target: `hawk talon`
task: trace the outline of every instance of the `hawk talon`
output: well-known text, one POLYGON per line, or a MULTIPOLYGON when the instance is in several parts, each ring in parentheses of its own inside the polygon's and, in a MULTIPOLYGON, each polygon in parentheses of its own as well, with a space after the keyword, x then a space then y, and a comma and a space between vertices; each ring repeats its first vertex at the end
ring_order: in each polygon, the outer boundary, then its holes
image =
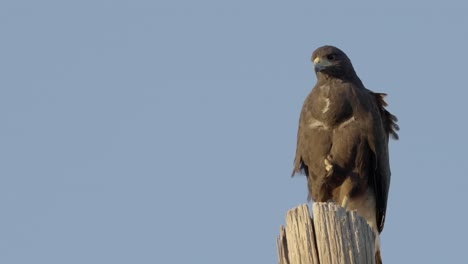
POLYGON ((331 161, 331 157, 329 154, 324 160, 325 169, 327 173, 327 176, 331 176, 333 171, 333 165, 331 161))

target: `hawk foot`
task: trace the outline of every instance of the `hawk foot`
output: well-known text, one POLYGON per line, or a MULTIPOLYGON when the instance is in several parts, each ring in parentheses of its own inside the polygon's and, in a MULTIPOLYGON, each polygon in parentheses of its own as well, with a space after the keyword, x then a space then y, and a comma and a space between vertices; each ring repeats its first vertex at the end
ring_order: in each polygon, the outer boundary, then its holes
POLYGON ((326 176, 327 177, 331 177, 329 176, 333 175, 333 169, 334 167, 332 161, 332 156, 330 155, 328 155, 324 160, 325 169, 327 173, 326 176))

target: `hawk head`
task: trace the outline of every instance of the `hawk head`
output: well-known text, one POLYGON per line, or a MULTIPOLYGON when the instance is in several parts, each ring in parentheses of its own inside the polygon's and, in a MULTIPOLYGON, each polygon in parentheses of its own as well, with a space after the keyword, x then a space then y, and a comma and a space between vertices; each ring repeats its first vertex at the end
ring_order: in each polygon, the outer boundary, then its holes
POLYGON ((316 74, 318 78, 325 77, 333 77, 343 79, 349 78, 353 79, 357 76, 350 60, 344 52, 337 48, 333 46, 324 46, 317 49, 313 52, 311 60, 312 60, 316 74))

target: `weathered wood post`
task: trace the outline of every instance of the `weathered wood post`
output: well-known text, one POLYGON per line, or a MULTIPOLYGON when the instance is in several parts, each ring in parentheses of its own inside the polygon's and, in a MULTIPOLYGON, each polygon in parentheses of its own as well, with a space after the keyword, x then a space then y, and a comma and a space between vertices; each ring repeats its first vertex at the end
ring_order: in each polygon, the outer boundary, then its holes
POLYGON ((277 239, 277 244, 279 264, 375 264, 374 234, 364 218, 360 217, 356 211, 348 212, 341 207, 333 203, 313 203, 313 220, 310 216, 307 204, 301 205, 288 211, 286 215, 286 227, 280 226, 280 234, 277 239))

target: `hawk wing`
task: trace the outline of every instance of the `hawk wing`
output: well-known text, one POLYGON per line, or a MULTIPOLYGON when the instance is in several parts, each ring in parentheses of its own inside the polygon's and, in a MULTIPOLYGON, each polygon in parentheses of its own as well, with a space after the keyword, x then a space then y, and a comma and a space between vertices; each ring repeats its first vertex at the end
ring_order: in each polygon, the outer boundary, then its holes
POLYGON ((374 126, 374 132, 369 139, 369 145, 373 153, 373 160, 375 165, 374 176, 371 176, 370 182, 374 185, 376 200, 376 213, 377 227, 380 233, 383 229, 384 225, 391 174, 390 170, 388 144, 389 138, 391 136, 395 139, 399 139, 396 131, 400 129, 396 123, 397 118, 386 110, 387 103, 383 100, 386 94, 370 92, 373 97, 373 108, 372 110, 374 121, 381 125, 374 126))
POLYGON ((314 108, 321 103, 319 101, 321 91, 314 89, 305 99, 300 116, 299 123, 296 152, 292 177, 296 173, 306 174, 308 186, 308 200, 323 201, 328 201, 332 196, 321 188, 323 178, 326 174, 323 163, 324 160, 331 148, 332 142, 332 134, 331 130, 324 129, 323 124, 314 118, 314 108))

